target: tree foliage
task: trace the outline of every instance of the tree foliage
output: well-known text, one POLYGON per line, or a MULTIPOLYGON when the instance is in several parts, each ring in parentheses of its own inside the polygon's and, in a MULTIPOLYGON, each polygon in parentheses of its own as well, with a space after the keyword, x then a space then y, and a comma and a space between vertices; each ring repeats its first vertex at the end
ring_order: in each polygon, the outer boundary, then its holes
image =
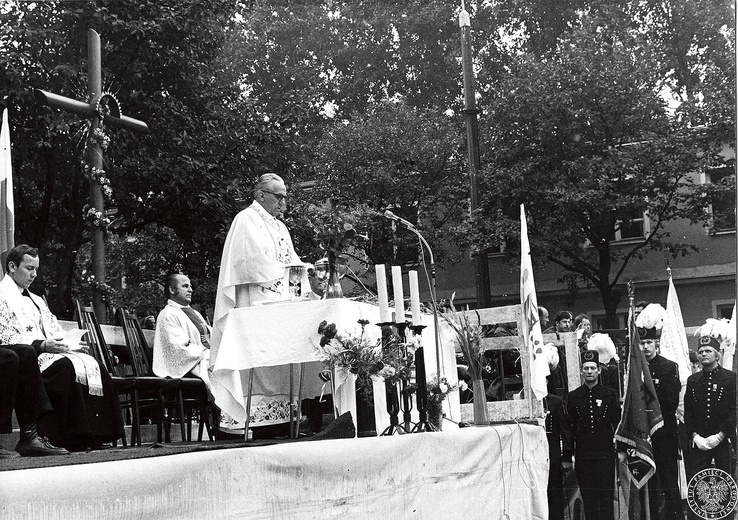
POLYGON ((519 204, 526 203, 533 256, 561 266, 570 285, 581 283, 599 288, 608 317, 614 318, 620 295, 616 287, 627 264, 654 249, 670 251, 673 256, 685 254, 695 248, 672 239, 663 224, 676 218, 691 216, 688 203, 696 194, 690 175, 717 159, 717 145, 671 114, 663 95, 664 79, 658 68, 660 54, 641 33, 630 28, 621 11, 614 10, 590 17, 560 41, 555 52, 545 56, 524 54, 498 90, 499 95, 489 103, 482 207, 472 238, 479 248, 490 247, 500 240, 515 240, 519 232, 519 204), (646 212, 652 228, 647 237, 626 244, 616 242, 616 233, 646 212))

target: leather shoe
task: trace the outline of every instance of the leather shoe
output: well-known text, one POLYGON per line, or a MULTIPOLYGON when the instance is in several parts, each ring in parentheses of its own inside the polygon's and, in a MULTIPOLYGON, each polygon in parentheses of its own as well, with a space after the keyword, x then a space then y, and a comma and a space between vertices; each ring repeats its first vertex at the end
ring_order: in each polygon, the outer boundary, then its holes
POLYGON ((0 444, 0 459, 9 459, 13 458, 20 457, 20 454, 15 451, 9 450, 4 447, 0 444))
POLYGON ((54 446, 43 436, 37 436, 32 439, 22 443, 20 442, 17 444, 15 450, 22 456, 41 456, 64 455, 70 454, 66 449, 54 446))

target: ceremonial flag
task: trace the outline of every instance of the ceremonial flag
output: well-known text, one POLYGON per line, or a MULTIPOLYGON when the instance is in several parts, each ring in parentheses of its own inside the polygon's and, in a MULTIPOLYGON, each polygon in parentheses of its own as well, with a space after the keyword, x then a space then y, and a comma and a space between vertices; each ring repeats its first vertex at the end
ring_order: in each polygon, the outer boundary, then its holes
POLYGON ((5 261, 8 251, 14 247, 14 206, 10 136, 8 120, 7 108, 3 110, 2 125, 0 132, 0 261, 0 271, 4 271, 5 261))
POLYGON ((648 480, 655 472, 655 465, 651 440, 651 435, 663 425, 663 419, 659 404, 644 354, 640 351, 639 338, 633 316, 632 303, 629 321, 629 358, 627 367, 625 397, 622 417, 615 434, 615 439, 628 445, 627 454, 627 464, 630 477, 637 488, 641 489, 648 480))
POLYGON ((521 228, 521 270, 520 289, 522 320, 522 335, 530 355, 531 386, 533 393, 538 400, 542 400, 547 394, 546 378, 550 373, 548 363, 543 350, 543 342, 541 326, 539 318, 535 287, 525 213, 523 203, 520 208, 521 228))
POLYGON ((691 375, 688 344, 680 306, 671 274, 671 269, 667 268, 669 283, 665 318, 660 340, 660 349, 661 355, 677 364, 681 386, 679 404, 676 414, 679 421, 684 422, 684 396, 686 389, 687 378, 691 375))

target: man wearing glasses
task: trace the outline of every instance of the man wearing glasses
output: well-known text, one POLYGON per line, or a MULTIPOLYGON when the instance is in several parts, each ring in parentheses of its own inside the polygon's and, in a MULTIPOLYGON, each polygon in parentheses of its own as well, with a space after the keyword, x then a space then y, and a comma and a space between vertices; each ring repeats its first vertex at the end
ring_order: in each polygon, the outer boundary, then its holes
MULTIPOLYGON (((238 213, 232 223, 224 246, 218 282, 211 347, 211 365, 215 364, 223 331, 231 308, 252 306, 256 302, 283 300, 289 296, 289 284, 284 282, 286 265, 302 263, 295 250, 289 231, 280 219, 286 208, 287 191, 283 179, 275 173, 267 173, 260 177, 253 191, 254 200, 250 206, 238 213)), ((277 366, 255 369, 251 404, 250 423, 255 438, 281 436, 288 433, 291 411, 288 394, 289 366, 277 366)), ((245 413, 242 397, 238 395, 238 383, 231 380, 220 382, 216 376, 211 379, 217 404, 225 413, 221 421, 221 430, 231 433, 240 433, 244 430, 241 418, 245 413)), ((241 379, 245 379, 248 371, 241 371, 241 379)))

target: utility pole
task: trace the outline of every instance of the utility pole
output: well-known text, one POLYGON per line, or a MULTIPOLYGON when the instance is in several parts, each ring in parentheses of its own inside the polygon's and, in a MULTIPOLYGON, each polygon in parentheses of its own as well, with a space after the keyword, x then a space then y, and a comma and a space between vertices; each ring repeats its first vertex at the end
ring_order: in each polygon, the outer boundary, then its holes
MULTIPOLYGON (((477 179, 480 166, 479 141, 479 134, 477 118, 479 111, 476 107, 475 90, 475 81, 473 68, 470 18, 469 14, 465 9, 463 0, 459 17, 459 23, 461 34, 462 64, 465 107, 464 111, 466 123, 469 175, 470 179, 470 207, 472 216, 478 211, 478 188, 477 179)), ((486 250, 475 255, 475 279, 477 303, 477 307, 483 308, 491 306, 491 295, 489 277, 489 269, 486 250)))

